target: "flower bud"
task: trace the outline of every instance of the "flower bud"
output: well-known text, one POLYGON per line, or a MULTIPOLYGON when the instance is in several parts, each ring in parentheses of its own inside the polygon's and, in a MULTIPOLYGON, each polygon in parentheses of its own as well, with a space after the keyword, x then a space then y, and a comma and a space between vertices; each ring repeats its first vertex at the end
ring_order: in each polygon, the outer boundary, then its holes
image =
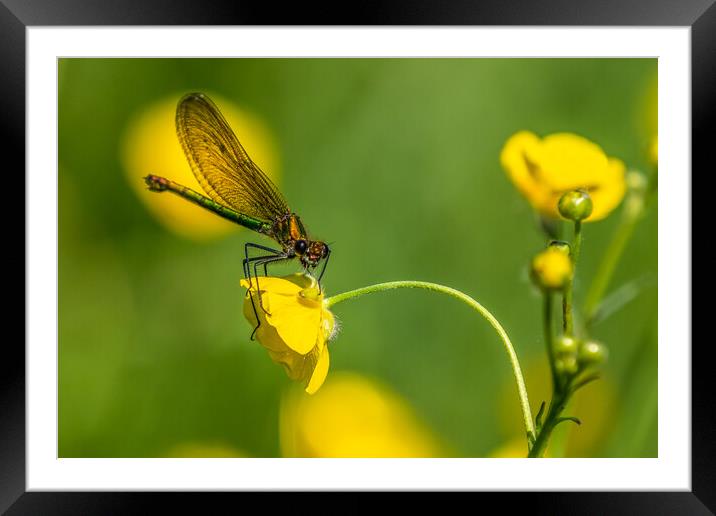
POLYGON ((555 365, 555 369, 558 374, 563 374, 565 369, 564 365, 564 361, 561 359, 556 359, 554 365, 555 365))
POLYGON ((578 342, 575 338, 570 336, 562 335, 555 340, 554 347, 556 353, 562 355, 568 355, 572 354, 576 355, 578 348, 578 342))
POLYGON ((572 375, 577 372, 579 367, 577 359, 575 355, 568 355, 555 360, 555 366, 556 372, 560 375, 572 375))
POLYGON ((578 353, 578 360, 581 366, 597 365, 604 362, 607 358, 608 352, 606 348, 603 344, 593 341, 586 341, 581 344, 578 353))
POLYGON ((569 257, 571 250, 570 244, 567 242, 559 240, 552 240, 549 244, 550 248, 558 249, 569 257))
POLYGON ((564 366, 564 372, 571 375, 576 373, 579 367, 577 357, 574 354, 566 356, 562 359, 564 366))
POLYGON ((560 199, 558 205, 559 213, 566 219, 574 221, 580 221, 590 216, 593 210, 593 206, 591 198, 585 190, 575 190, 565 193, 560 199))
POLYGON ((563 288, 572 275, 572 265, 569 256, 559 249, 553 246, 551 246, 546 249, 535 256, 531 263, 531 276, 536 285, 543 290, 559 290, 563 288))
POLYGON ((626 176, 626 181, 629 192, 634 192, 642 194, 647 190, 648 185, 648 181, 646 177, 641 173, 634 170, 630 170, 626 176))

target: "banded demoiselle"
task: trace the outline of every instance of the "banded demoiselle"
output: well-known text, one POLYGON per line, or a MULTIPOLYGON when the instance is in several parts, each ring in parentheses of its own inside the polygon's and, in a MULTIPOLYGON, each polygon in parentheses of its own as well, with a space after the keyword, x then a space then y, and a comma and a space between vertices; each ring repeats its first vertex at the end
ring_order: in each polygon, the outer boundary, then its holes
MULTIPOLYGON (((243 266, 243 271, 250 284, 255 280, 259 296, 259 303, 264 311, 258 286, 258 268, 263 266, 266 276, 268 264, 298 258, 307 272, 314 270, 322 260, 323 264, 318 280, 319 287, 331 252, 326 242, 311 239, 298 215, 291 211, 279 190, 251 159, 243 147, 216 105, 204 93, 190 93, 181 98, 177 106, 176 117, 177 134, 187 159, 196 178, 208 197, 180 184, 160 176, 148 175, 145 180, 150 190, 156 192, 171 192, 220 216, 272 239, 281 247, 277 249, 254 243, 245 243, 243 266), (249 257, 249 249, 256 249, 268 254, 249 257)), ((253 296, 249 296, 258 322, 259 320, 253 296)), ((260 321, 252 334, 251 339, 260 326, 260 321)))

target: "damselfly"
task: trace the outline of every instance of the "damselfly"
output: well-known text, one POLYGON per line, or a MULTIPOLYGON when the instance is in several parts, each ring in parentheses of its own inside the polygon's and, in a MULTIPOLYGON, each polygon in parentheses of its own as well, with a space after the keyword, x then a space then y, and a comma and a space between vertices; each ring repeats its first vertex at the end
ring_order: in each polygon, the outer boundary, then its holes
MULTIPOLYGON (((263 267, 264 275, 268 275, 267 266, 276 262, 297 258, 308 273, 324 262, 318 278, 319 287, 331 252, 326 242, 311 239, 298 215, 291 211, 279 190, 251 159, 240 143, 216 105, 203 93, 192 93, 184 96, 178 103, 176 115, 176 130, 185 154, 195 176, 208 197, 163 177, 148 175, 145 180, 150 190, 156 192, 171 192, 242 226, 271 238, 279 245, 280 250, 254 243, 246 243, 243 264, 243 271, 251 286, 256 282, 260 308, 264 310, 259 289, 259 268, 263 267), (249 257, 249 249, 256 249, 268 254, 249 257)), ((249 294, 254 312, 259 322, 251 335, 252 339, 260 324, 253 296, 249 294)))

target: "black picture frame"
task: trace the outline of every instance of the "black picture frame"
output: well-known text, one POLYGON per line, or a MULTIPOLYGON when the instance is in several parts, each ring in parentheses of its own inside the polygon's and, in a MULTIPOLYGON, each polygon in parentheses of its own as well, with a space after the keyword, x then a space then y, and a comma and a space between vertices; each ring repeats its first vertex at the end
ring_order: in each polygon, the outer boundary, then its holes
MULTIPOLYGON (((91 0, 0 0, 0 125, 3 129, 3 166, 7 177, 25 168, 25 146, 25 103, 26 29, 31 26, 94 25, 277 25, 289 24, 332 25, 636 25, 692 27, 692 162, 706 172, 707 147, 714 142, 713 117, 716 95, 716 9, 713 0, 559 0, 522 1, 490 0, 477 2, 408 0, 344 9, 337 3, 327 5, 299 3, 279 9, 269 3, 234 1, 212 2, 211 9, 203 2, 163 0, 124 0, 120 2, 98 2, 91 0)), ((524 504, 535 512, 589 514, 712 514, 716 508, 715 475, 716 437, 714 418, 716 403, 712 395, 710 364, 707 355, 710 342, 693 339, 692 356, 692 488, 691 492, 535 493, 500 498, 502 510, 524 504)), ((0 433, 0 510, 12 514, 64 514, 127 513, 145 507, 149 500, 168 505, 179 502, 185 510, 205 510, 206 495, 195 497, 140 493, 96 493, 25 492, 25 350, 19 339, 6 337, 0 362, 0 433)), ((26 271, 25 245, 6 248, 6 273, 19 278, 18 270, 26 271)), ((17 223, 16 214, 26 212, 18 206, 6 220, 19 232, 25 228, 17 223)), ((17 298, 6 297, 12 306, 26 308, 17 298)), ((673 345, 691 346, 691 335, 684 335, 684 341, 673 345)), ((5 183, 17 194, 18 181, 5 183)), ((20 203, 28 193, 23 184, 23 196, 16 197, 20 203)), ((694 216, 694 224, 704 222, 694 216)))

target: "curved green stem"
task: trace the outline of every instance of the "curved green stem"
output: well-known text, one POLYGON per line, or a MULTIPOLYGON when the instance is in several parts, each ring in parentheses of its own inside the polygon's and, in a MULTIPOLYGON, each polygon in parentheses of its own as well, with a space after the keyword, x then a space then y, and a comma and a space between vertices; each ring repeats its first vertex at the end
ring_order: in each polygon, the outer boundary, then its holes
POLYGON ((560 417, 560 415, 566 408, 571 392, 567 390, 561 393, 555 393, 550 403, 547 415, 533 446, 528 453, 528 458, 541 458, 544 454, 548 445, 550 437, 555 427, 566 419, 573 420, 573 419, 560 417))
POLYGON ((551 292, 545 292, 543 302, 543 326, 545 342, 552 378, 552 397, 543 424, 538 424, 536 439, 528 454, 528 458, 539 458, 543 456, 553 430, 560 423, 560 415, 565 408, 570 396, 569 387, 561 380, 556 368, 556 356, 554 346, 554 333, 552 317, 552 296, 551 292))
POLYGON ((554 347, 554 338, 552 324, 552 294, 548 292, 544 293, 543 306, 543 326, 546 348, 552 379, 553 389, 557 389, 559 386, 559 380, 556 369, 555 364, 556 361, 554 347))
POLYGON ((350 299, 354 299, 367 294, 401 288, 418 288, 446 294, 463 302, 475 310, 486 319, 498 334, 509 357, 516 383, 526 431, 528 440, 528 448, 532 447, 533 440, 536 437, 524 380, 516 353, 506 332, 497 320, 485 307, 469 296, 455 289, 434 283, 418 281, 394 281, 361 288, 332 296, 325 301, 327 308, 339 303, 350 299))
POLYGON ((578 260, 581 247, 582 235, 582 225, 581 221, 575 221, 574 226, 574 236, 572 245, 571 250, 571 255, 573 264, 576 264, 578 260))
POLYGON ((582 235, 581 228, 581 221, 575 221, 574 226, 574 237, 571 246, 570 256, 572 265, 572 274, 565 288, 563 298, 563 328, 564 334, 569 336, 573 335, 574 322, 573 321, 573 291, 574 279, 576 272, 576 266, 581 246, 582 235))

